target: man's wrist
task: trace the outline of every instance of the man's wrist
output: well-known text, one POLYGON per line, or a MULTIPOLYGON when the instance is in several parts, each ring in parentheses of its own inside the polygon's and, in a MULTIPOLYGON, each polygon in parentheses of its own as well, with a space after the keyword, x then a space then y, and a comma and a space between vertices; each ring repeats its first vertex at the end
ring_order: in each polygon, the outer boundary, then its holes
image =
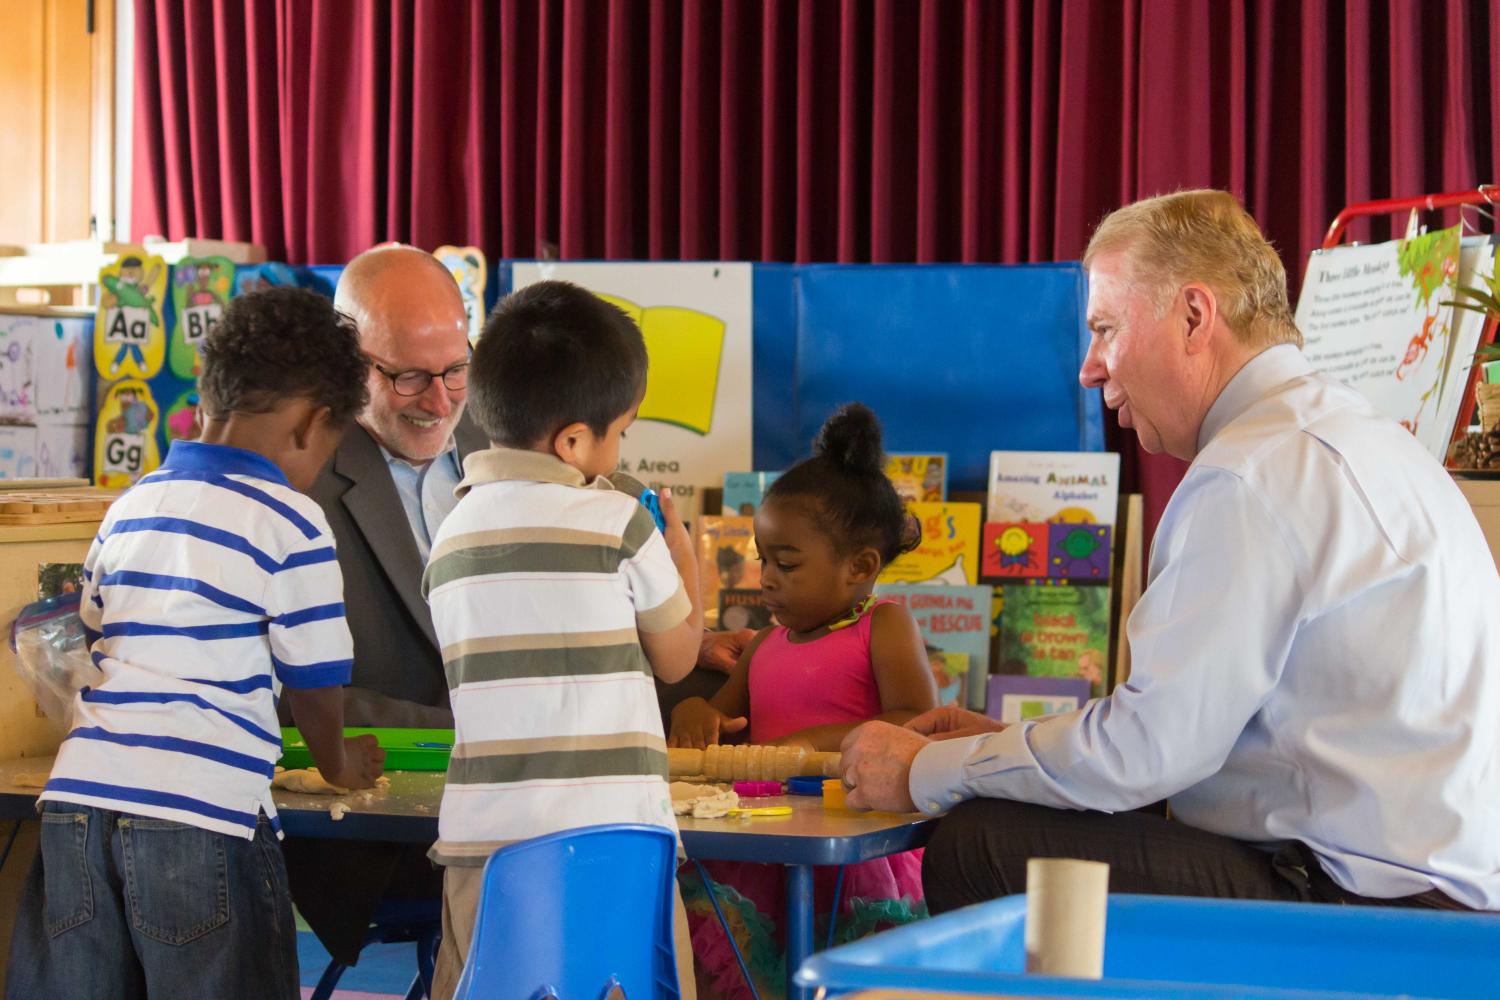
POLYGON ((974 745, 987 736, 981 735, 975 737, 933 741, 920 750, 912 762, 908 780, 908 790, 917 809, 930 815, 942 812, 973 796, 967 787, 964 778, 965 766, 974 745))

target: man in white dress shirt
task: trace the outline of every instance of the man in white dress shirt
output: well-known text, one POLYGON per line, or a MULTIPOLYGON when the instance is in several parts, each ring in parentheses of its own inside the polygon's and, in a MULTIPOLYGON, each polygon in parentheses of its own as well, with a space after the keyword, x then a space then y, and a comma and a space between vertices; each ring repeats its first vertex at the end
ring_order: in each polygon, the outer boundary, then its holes
POLYGON ((1068 856, 1109 862, 1111 891, 1500 910, 1500 577, 1470 509, 1448 475, 1400 425, 1376 415, 1358 392, 1313 372, 1301 352, 1278 257, 1238 201, 1221 191, 1187 191, 1128 205, 1103 221, 1088 247, 1090 348, 1079 376, 1151 450, 1192 462, 1159 523, 1146 589, 1126 628, 1134 665, 1128 682, 1076 712, 1006 727, 959 709, 938 709, 900 728, 871 722, 845 740, 844 768, 851 806, 948 811, 926 853, 923 882, 935 912, 1023 889, 1028 856, 1068 856), (1171 818, 1139 809, 1166 798, 1171 818))

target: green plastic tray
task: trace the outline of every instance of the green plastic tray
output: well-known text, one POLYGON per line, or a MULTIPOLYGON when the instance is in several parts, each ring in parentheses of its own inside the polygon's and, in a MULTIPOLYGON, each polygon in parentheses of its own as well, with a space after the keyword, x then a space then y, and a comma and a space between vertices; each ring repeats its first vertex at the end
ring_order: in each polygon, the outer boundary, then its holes
MULTIPOLYGON (((393 728, 371 728, 345 727, 345 737, 367 734, 375 735, 379 744, 387 752, 385 770, 418 771, 446 771, 454 738, 454 729, 393 728)), ((313 766, 311 753, 296 727, 282 727, 283 747, 281 766, 291 769, 313 766)))

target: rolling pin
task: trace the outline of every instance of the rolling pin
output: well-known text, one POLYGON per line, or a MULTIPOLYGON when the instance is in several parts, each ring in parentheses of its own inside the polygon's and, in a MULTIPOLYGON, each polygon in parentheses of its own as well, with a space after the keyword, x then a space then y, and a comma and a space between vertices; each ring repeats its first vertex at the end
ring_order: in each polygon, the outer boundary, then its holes
POLYGON ((711 745, 703 749, 672 748, 668 750, 670 776, 702 775, 715 780, 781 780, 798 775, 837 777, 841 755, 836 752, 811 752, 799 747, 748 745, 711 745))

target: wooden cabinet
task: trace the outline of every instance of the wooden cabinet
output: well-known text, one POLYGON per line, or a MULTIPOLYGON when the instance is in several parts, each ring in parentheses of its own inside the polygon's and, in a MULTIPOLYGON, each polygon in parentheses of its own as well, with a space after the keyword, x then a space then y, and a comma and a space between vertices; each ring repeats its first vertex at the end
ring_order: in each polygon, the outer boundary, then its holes
POLYGON ((1495 559, 1496 565, 1500 567, 1500 479, 1468 479, 1455 477, 1458 485, 1470 503, 1495 559))
POLYGON ((114 0, 6 0, 0 7, 0 150, 4 150, 4 180, 0 187, 0 245, 90 238, 113 230, 114 86, 114 0))

